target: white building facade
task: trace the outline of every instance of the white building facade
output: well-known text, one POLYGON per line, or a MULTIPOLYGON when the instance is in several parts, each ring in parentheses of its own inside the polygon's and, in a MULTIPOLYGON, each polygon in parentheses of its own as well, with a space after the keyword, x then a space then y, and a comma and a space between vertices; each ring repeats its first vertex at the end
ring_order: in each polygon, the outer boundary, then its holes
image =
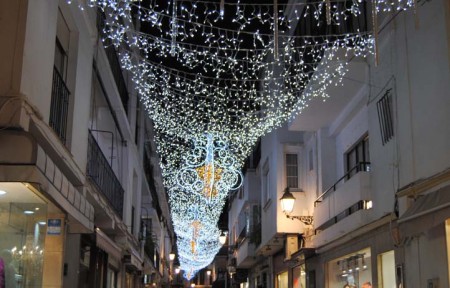
MULTIPOLYGON (((261 157, 258 165, 254 167, 255 181, 247 172, 243 190, 256 194, 248 197, 258 198, 261 211, 261 242, 250 252, 244 244, 251 238, 239 239, 232 231, 230 241, 239 241, 230 257, 237 259, 236 268, 247 269, 248 277, 239 283, 253 287, 360 287, 369 281, 373 287, 449 287, 449 217, 448 201, 450 156, 450 129, 447 124, 450 113, 450 6, 448 1, 433 0, 419 5, 415 9, 378 16, 377 58, 352 58, 342 85, 327 89, 330 98, 325 102, 320 99, 312 100, 308 107, 285 126, 274 131, 261 139, 261 157), (309 225, 295 219, 287 219, 281 210, 280 201, 286 187, 290 187, 290 191, 296 199, 294 210, 289 216, 313 216, 313 224, 309 225), (239 259, 255 259, 250 265, 240 264, 239 259)), ((248 200, 233 196, 230 211, 230 232, 239 223, 238 216, 248 200)))
POLYGON ((168 286, 172 267, 168 255, 173 249, 174 238, 170 221, 165 191, 162 184, 151 125, 128 77, 119 67, 118 52, 121 48, 102 42, 102 24, 109 16, 94 9, 81 9, 64 1, 45 0, 31 1, 2 1, 0 3, 0 36, 3 41, 0 50, 0 238, 1 260, 5 269, 6 287, 141 287, 145 285, 168 286))

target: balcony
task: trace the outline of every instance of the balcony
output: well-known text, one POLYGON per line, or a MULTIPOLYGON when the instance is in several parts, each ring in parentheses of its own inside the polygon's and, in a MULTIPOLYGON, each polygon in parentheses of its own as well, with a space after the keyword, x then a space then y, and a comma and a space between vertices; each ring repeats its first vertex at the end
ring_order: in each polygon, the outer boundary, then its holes
POLYGON ((60 74, 55 66, 53 72, 52 92, 50 113, 49 124, 56 133, 63 143, 66 144, 67 121, 69 102, 70 93, 61 74, 60 74))
POLYGON ((364 201, 370 199, 370 163, 366 162, 361 162, 351 169, 332 186, 319 196, 315 203, 314 223, 317 230, 324 230, 357 212, 358 211, 364 209, 364 201))
POLYGON ((161 219, 161 218, 163 214, 160 204, 154 177, 153 165, 150 159, 150 147, 147 143, 146 146, 146 150, 144 153, 143 162, 144 174, 148 183, 150 192, 152 199, 152 206, 156 211, 159 218, 161 219))
MULTIPOLYGON (((110 38, 105 38, 103 42, 105 51, 116 85, 123 106, 126 114, 128 114, 127 106, 128 104, 129 96, 127 87, 126 82, 122 73, 122 70, 117 52, 115 47, 112 42, 110 38)), ((97 26, 98 32, 103 38, 105 35, 104 30, 106 26, 106 16, 104 12, 99 9, 97 13, 97 26)))
POLYGON ((159 270, 160 258, 157 247, 155 243, 156 242, 153 235, 152 234, 147 232, 147 237, 144 244, 144 251, 150 259, 154 267, 157 271, 159 270))
POLYGON ((247 211, 244 215, 249 218, 245 220, 248 224, 244 226, 236 242, 236 259, 238 268, 250 268, 254 265, 255 261, 255 255, 256 247, 258 247, 261 242, 261 233, 260 210, 260 205, 253 204, 247 207, 247 211))
POLYGON ((91 181, 95 184, 96 188, 106 197, 112 207, 121 219, 123 215, 123 210, 124 190, 109 163, 91 132, 89 132, 88 146, 87 175, 91 181))

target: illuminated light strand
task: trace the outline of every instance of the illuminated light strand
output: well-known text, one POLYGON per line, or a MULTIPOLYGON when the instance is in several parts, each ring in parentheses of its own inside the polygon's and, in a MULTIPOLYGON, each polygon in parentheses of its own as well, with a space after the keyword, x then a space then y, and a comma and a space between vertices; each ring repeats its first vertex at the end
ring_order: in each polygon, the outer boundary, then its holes
MULTIPOLYGON (((169 79, 171 76, 167 73, 163 73, 159 80, 156 79, 154 83, 149 83, 143 75, 142 70, 140 70, 139 72, 134 74, 144 81, 136 83, 142 85, 141 94, 145 92, 149 94, 155 95, 160 87, 159 82, 167 90, 168 94, 168 98, 164 98, 164 97, 160 100, 154 98, 150 99, 144 101, 148 106, 150 110, 154 110, 153 113, 158 113, 159 110, 164 109, 166 110, 160 112, 169 115, 170 113, 170 109, 167 109, 167 104, 168 105, 175 100, 182 101, 178 104, 184 103, 188 105, 176 105, 174 108, 174 114, 178 114, 181 111, 183 111, 190 114, 186 115, 187 114, 181 115, 191 122, 193 117, 195 122, 195 116, 201 116, 200 112, 206 112, 202 111, 199 112, 198 108, 195 104, 199 104, 195 99, 191 99, 190 96, 198 98, 200 97, 202 91, 199 91, 198 87, 193 84, 189 85, 187 80, 184 80, 179 88, 173 88, 167 87, 168 82, 160 82, 160 80, 165 79, 169 79), (184 91, 185 95, 184 99, 178 99, 176 90, 179 89, 179 92, 184 91), (169 93, 169 89, 173 89, 169 93), (158 108, 159 105, 162 108, 158 108)), ((283 91, 282 95, 280 95, 278 99, 278 103, 266 103, 266 107, 270 108, 280 104, 279 101, 284 102, 289 100, 290 102, 294 101, 298 99, 298 96, 294 94, 302 91, 305 85, 299 86, 295 83, 292 83, 292 87, 294 88, 293 93, 287 93, 290 91, 285 89, 280 88, 278 91, 283 91), (292 97, 290 101, 288 98, 292 97), (295 89, 296 86, 299 89, 295 89)), ((255 100, 261 103, 267 102, 271 98, 270 95, 257 93, 259 92, 255 90, 256 91, 249 91, 249 96, 256 95, 261 95, 261 97, 251 97, 247 100, 255 100)), ((215 100, 209 103, 216 106, 207 106, 206 109, 210 109, 214 110, 220 102, 224 102, 224 108, 229 108, 225 106, 229 103, 226 96, 221 97, 217 96, 213 98, 215 100)), ((326 69, 322 72, 328 74, 324 77, 328 79, 336 75, 326 73, 326 69)), ((270 85, 277 85, 268 81, 264 84, 268 89, 270 85)), ((155 77, 158 71, 152 70, 151 74, 155 77)), ((297 76, 292 79, 296 81, 303 79, 297 76)), ((203 91, 209 95, 210 89, 206 89, 208 90, 203 91)), ((316 69, 316 73, 320 74, 320 70, 316 69)), ((288 79, 284 79, 286 80, 284 84, 288 84, 288 79)), ((248 111, 242 115, 249 115, 248 111)), ((250 125, 246 125, 246 127, 254 125, 251 122, 250 125)), ((161 97, 165 94, 156 94, 161 97)), ((220 89, 215 93, 220 94, 220 89)), ((246 94, 242 94, 244 100, 246 94)), ((249 119, 244 119, 244 123, 249 119)), ((232 125, 232 123, 224 123, 228 125, 228 124, 232 125)), ((205 96, 205 100, 209 98, 205 96)), ((226 88, 222 89, 226 91, 226 88)), ((177 115, 173 116, 177 118, 177 115)), ((169 116, 165 116, 164 119, 169 116)), ((205 129, 202 126, 201 129, 205 129)), ((189 131, 185 132, 189 134, 189 131)), ((153 111, 148 111, 151 113, 153 111)))
MULTIPOLYGON (((121 53, 121 63, 130 73, 143 102, 155 125, 158 152, 163 158, 161 164, 165 186, 169 188, 169 197, 172 218, 180 252, 180 262, 188 277, 193 277, 197 271, 209 264, 220 247, 218 236, 217 221, 230 185, 220 187, 213 184, 229 177, 229 183, 236 179, 209 164, 192 169, 187 175, 192 177, 180 185, 179 180, 187 157, 198 154, 189 146, 192 140, 204 137, 205 131, 227 142, 233 157, 233 169, 239 169, 259 137, 279 126, 306 107, 313 97, 327 98, 326 89, 333 84, 338 86, 346 72, 347 59, 350 54, 365 56, 373 50, 373 39, 357 30, 356 36, 368 38, 356 46, 350 39, 351 35, 346 35, 341 39, 335 35, 321 35, 309 43, 303 38, 304 49, 298 43, 299 39, 281 34, 275 36, 249 30, 256 23, 273 28, 277 21, 287 31, 293 20, 312 15, 319 26, 322 13, 328 10, 327 22, 337 26, 349 18, 362 14, 358 3, 347 9, 332 1, 327 9, 323 9, 323 2, 304 6, 301 12, 295 10, 294 17, 289 19, 282 15, 275 16, 276 6, 236 5, 236 14, 231 16, 236 29, 223 29, 213 24, 222 18, 220 7, 215 4, 212 11, 206 5, 199 7, 198 2, 191 2, 189 8, 180 4, 180 16, 173 8, 171 17, 166 13, 151 10, 129 1, 113 0, 89 1, 88 5, 100 7, 107 15, 105 34, 118 49, 125 44, 138 51, 121 53), (163 66, 162 61, 158 64, 142 59, 141 54, 148 56, 155 53, 161 59, 171 54, 181 67, 202 67, 204 71, 195 76, 163 66), (160 32, 160 36, 142 35, 137 38, 129 37, 137 33, 127 23, 132 23, 131 10, 137 8, 138 20, 149 23, 160 32), (282 48, 280 66, 267 62, 267 56, 282 48), (242 37, 253 33, 253 47, 244 48, 242 37), (188 41, 195 35, 201 37, 206 45, 196 45, 188 41), (233 48, 246 53, 246 58, 241 58, 242 54, 226 54, 233 48), (168 20, 173 29, 166 31, 161 24, 168 20), (211 81, 211 70, 218 81, 211 81), (151 42, 152 37, 160 37, 160 41, 151 42), (344 49, 345 57, 337 56, 344 49), (313 59, 305 63, 305 57, 313 59), (281 45, 274 44, 281 39, 281 45), (256 65, 248 66, 253 61, 256 65), (253 84, 262 82, 261 86, 253 84)), ((374 11, 400 10, 410 7, 411 1, 388 1, 378 0, 374 11)), ((80 1, 79 9, 85 9, 80 1)))
MULTIPOLYGON (((283 55, 283 63, 275 62, 269 62, 265 63, 256 59, 246 60, 233 60, 232 64, 238 63, 242 65, 233 71, 245 75, 245 67, 249 71, 247 77, 241 78, 230 78, 212 77, 171 68, 169 68, 159 63, 148 60, 138 55, 133 56, 141 63, 156 67, 153 69, 163 69, 184 79, 194 78, 211 79, 239 82, 251 81, 255 82, 259 82, 266 79, 255 76, 266 69, 272 69, 271 66, 286 67, 286 69, 297 69, 305 68, 306 65, 313 65, 323 59, 319 52, 325 49, 330 50, 340 50, 345 49, 347 53, 351 53, 356 56, 365 56, 365 53, 371 53, 373 45, 373 40, 369 38, 357 36, 355 35, 344 40, 330 41, 323 43, 301 47, 302 48, 290 47, 283 55), (313 57, 312 62, 292 62, 296 55, 309 55, 313 57), (254 68, 250 63, 254 64, 254 68)), ((121 61, 125 68, 132 67, 130 51, 122 50, 126 61, 121 61)), ((227 62, 221 62, 220 67, 227 67, 227 62)), ((205 61, 198 61, 198 64, 209 64, 205 61)), ((279 76, 271 79, 280 79, 287 77, 279 76)), ((288 73, 296 72, 300 73, 302 72, 293 70, 288 73)), ((218 73, 223 72, 222 70, 217 70, 218 73)), ((213 66, 212 72, 215 71, 213 66)))
POLYGON ((176 40, 178 33, 177 16, 176 18, 177 12, 177 0, 172 0, 172 16, 171 20, 172 22, 171 41, 170 55, 174 56, 176 52, 176 40))
MULTIPOLYGON (((233 30, 229 29, 223 29, 209 25, 198 23, 193 22, 190 19, 191 23, 186 23, 189 21, 185 21, 185 25, 181 25, 181 28, 187 25, 193 25, 183 33, 180 33, 180 35, 192 35, 197 32, 198 27, 202 27, 202 29, 218 29, 218 33, 202 33, 206 36, 217 35, 226 35, 226 37, 219 37, 218 40, 225 41, 228 39, 233 42, 231 44, 240 43, 234 39, 237 39, 236 35, 229 35, 228 32, 243 33, 248 33, 255 34, 255 32, 248 32, 242 29, 233 30)), ((141 21, 149 20, 149 23, 154 23, 155 27, 160 29, 164 32, 170 37, 173 34, 169 31, 163 31, 161 23, 161 17, 165 17, 170 18, 169 15, 158 14, 158 11, 151 11, 149 9, 143 8, 139 6, 135 6, 142 10, 151 12, 146 12, 152 14, 152 17, 147 18, 143 16, 140 17, 141 21)), ((124 17, 130 18, 131 16, 127 14, 131 8, 126 5, 124 6, 129 8, 122 11, 127 11, 127 13, 123 12, 116 12, 124 17)), ((354 12, 356 11, 352 5, 353 8, 348 11, 359 16, 360 12, 354 12)), ((398 4, 406 2, 406 6, 413 5, 408 1, 399 1, 398 4)), ((220 41, 205 41, 205 43, 220 43, 220 41)), ((230 46, 235 49, 240 48, 237 46, 230 46)), ((138 15, 145 15, 146 13, 141 13, 138 15)), ((182 19, 177 19, 177 21, 182 21, 182 19)), ((134 7, 135 3, 130 5, 134 7)), ((317 13, 320 15, 320 9, 317 13)))

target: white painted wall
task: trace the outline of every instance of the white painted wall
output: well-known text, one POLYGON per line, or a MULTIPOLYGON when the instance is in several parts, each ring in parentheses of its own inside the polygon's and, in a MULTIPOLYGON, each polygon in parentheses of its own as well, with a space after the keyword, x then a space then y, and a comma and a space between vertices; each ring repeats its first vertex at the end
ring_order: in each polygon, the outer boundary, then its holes
POLYGON ((396 74, 399 78, 397 82, 399 97, 399 107, 403 107, 399 112, 399 119, 404 125, 404 129, 410 134, 399 134, 400 155, 400 186, 404 186, 414 180, 429 176, 449 167, 450 159, 450 153, 448 149, 450 141, 450 126, 446 124, 450 119, 449 109, 450 105, 450 78, 448 52, 449 48, 446 40, 445 21, 445 9, 442 9, 443 1, 433 1, 419 9, 420 29, 415 29, 413 15, 402 15, 398 22, 402 21, 404 25, 398 28, 396 38, 399 42, 401 38, 405 56, 394 59, 396 74), (410 149, 404 151, 403 146, 410 149), (410 171, 407 167, 411 167, 410 171))
MULTIPOLYGON (((336 169, 338 178, 342 177, 345 173, 345 153, 365 135, 368 131, 368 121, 367 108, 365 107, 360 110, 356 112, 356 114, 336 136, 336 169)), ((369 134, 369 142, 370 140, 370 132, 369 134)))
POLYGON ((318 190, 319 194, 321 193, 333 185, 338 178, 339 178, 336 172, 337 163, 336 150, 336 144, 335 137, 329 136, 329 127, 323 127, 317 131, 317 143, 318 151, 317 155, 318 171, 319 178, 317 190, 318 190))
MULTIPOLYGON (((276 218, 276 213, 277 179, 277 157, 278 153, 277 149, 281 149, 277 143, 277 130, 270 133, 261 139, 261 158, 259 168, 259 172, 261 176, 261 181, 265 178, 263 176, 264 173, 263 168, 267 163, 269 170, 268 176, 270 182, 269 191, 271 200, 269 202, 265 202, 263 196, 261 196, 261 217, 262 227, 261 234, 262 236, 261 241, 261 245, 263 245, 268 241, 269 241, 276 231, 276 221, 272 221, 276 218)), ((261 182, 261 192, 262 194, 263 187, 263 183, 261 182)))
POLYGON ((58 8, 58 1, 32 1, 28 3, 28 7, 22 69, 20 92, 27 96, 31 103, 35 105, 42 115, 42 117, 48 121, 50 109, 54 55, 55 50, 56 28, 58 8))
POLYGON ((415 26, 415 18, 412 11, 399 14, 396 18, 380 35, 380 63, 376 68, 371 60, 371 82, 374 87, 371 92, 371 101, 369 105, 369 126, 371 138, 370 143, 372 167, 372 188, 376 213, 378 217, 393 210, 395 191, 416 180, 425 178, 450 167, 450 153, 448 148, 450 143, 450 128, 448 124, 450 119, 450 82, 448 33, 446 23, 444 5, 446 1, 431 1, 418 9, 419 27, 415 26), (387 83, 387 88, 393 88, 394 93, 395 119, 395 139, 383 146, 381 144, 375 102, 380 91, 387 83), (389 81, 393 74, 394 78, 389 81))
MULTIPOLYGON (((367 196, 373 201, 374 208, 365 212, 365 216, 356 221, 364 225, 394 211, 395 193, 398 189, 416 180, 428 177, 450 167, 450 105, 449 34, 446 16, 445 0, 437 0, 418 7, 419 27, 415 26, 415 18, 412 10, 401 13, 385 27, 391 16, 386 17, 380 22, 379 53, 379 63, 375 66, 373 57, 366 60, 366 77, 364 85, 355 93, 352 99, 332 123, 305 137, 304 153, 308 154, 310 150, 314 151, 313 155, 318 158, 318 171, 305 171, 305 191, 322 190, 345 174, 345 154, 367 131, 369 136, 371 165, 370 180, 370 190, 367 196), (376 103, 384 93, 384 89, 392 88, 395 126, 394 139, 382 146, 376 103), (319 182, 314 178, 319 174, 319 182), (334 149, 329 146, 334 143, 334 149)), ((339 222, 333 230, 342 231, 339 222)), ((329 234, 329 241, 339 235, 329 234)), ((344 83, 344 89, 347 82, 353 79, 346 79, 344 83)), ((359 227, 351 225, 355 230, 359 227)))
MULTIPOLYGON (((124 143, 119 140, 115 141, 113 167, 125 190, 124 209, 124 225, 131 225, 131 207, 134 206, 136 211, 135 218, 134 240, 137 240, 141 207, 141 196, 143 177, 141 152, 134 144, 134 133, 143 133, 144 125, 140 125, 141 131, 134 131, 137 98, 130 98, 129 115, 124 112, 103 48, 97 46, 99 42, 95 20, 96 14, 93 9, 80 10, 76 4, 69 5, 65 0, 2 1, 0 3, 0 18, 2 22, 0 33, 1 39, 9 39, 0 45, 1 64, 0 69, 0 96, 7 96, 21 94, 32 104, 43 121, 48 123, 50 110, 58 9, 61 9, 70 31, 67 79, 67 85, 71 93, 70 112, 68 124, 67 147, 71 154, 73 160, 81 171, 85 171, 87 159, 88 128, 114 131, 118 139, 118 130, 112 122, 111 114, 103 113, 104 107, 98 107, 96 116, 92 116, 92 85, 93 63, 94 57, 109 98, 119 120, 119 126, 124 135, 124 143)), ((105 155, 109 158, 110 138, 102 136, 99 141, 105 149, 105 155)), ((161 223, 157 223, 160 230, 167 234, 168 227, 161 223)), ((167 251, 162 254, 167 254, 171 247, 162 247, 167 251)), ((129 93, 131 97, 136 97, 136 93, 129 93)), ((129 86, 131 92, 133 87, 129 86)), ((143 142, 141 137, 141 147, 143 142)))
MULTIPOLYGON (((296 131, 289 131, 287 125, 282 126, 262 138, 261 143, 261 159, 258 167, 261 180, 263 182, 263 168, 267 160, 269 169, 270 187, 270 200, 265 204, 261 196, 261 202, 262 239, 261 246, 266 243, 277 233, 302 233, 303 229, 303 224, 299 221, 287 219, 281 209, 279 200, 282 196, 286 187, 285 172, 285 153, 293 149, 298 150, 299 168, 301 183, 301 187, 305 178, 303 173, 304 169, 303 167, 305 157, 302 149, 303 141, 303 133, 296 131)), ((304 213, 309 213, 306 197, 306 193, 296 192, 294 197, 298 197, 292 215, 304 215, 304 213)), ((261 190, 263 186, 261 182, 261 190)))

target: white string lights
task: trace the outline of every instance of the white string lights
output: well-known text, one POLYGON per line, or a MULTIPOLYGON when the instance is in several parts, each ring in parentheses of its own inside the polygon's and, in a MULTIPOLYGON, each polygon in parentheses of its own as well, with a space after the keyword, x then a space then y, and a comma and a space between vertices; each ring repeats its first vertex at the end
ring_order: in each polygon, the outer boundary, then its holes
MULTIPOLYGON (((259 138, 282 124, 308 106, 308 102, 315 97, 327 98, 326 89, 331 85, 339 85, 347 70, 348 59, 355 56, 368 56, 376 50, 374 36, 378 27, 369 27, 378 13, 406 9, 414 5, 414 0, 327 0, 297 1, 275 0, 268 4, 239 0, 168 0, 164 1, 150 0, 144 2, 128 0, 86 0, 89 6, 97 7, 106 14, 105 38, 119 50, 122 67, 128 71, 154 125, 165 185, 168 191, 173 224, 175 229, 181 267, 188 279, 212 261, 220 246, 217 224, 228 190, 238 187, 242 176, 239 170, 259 138)), ((85 0, 78 0, 83 7, 85 0)))

